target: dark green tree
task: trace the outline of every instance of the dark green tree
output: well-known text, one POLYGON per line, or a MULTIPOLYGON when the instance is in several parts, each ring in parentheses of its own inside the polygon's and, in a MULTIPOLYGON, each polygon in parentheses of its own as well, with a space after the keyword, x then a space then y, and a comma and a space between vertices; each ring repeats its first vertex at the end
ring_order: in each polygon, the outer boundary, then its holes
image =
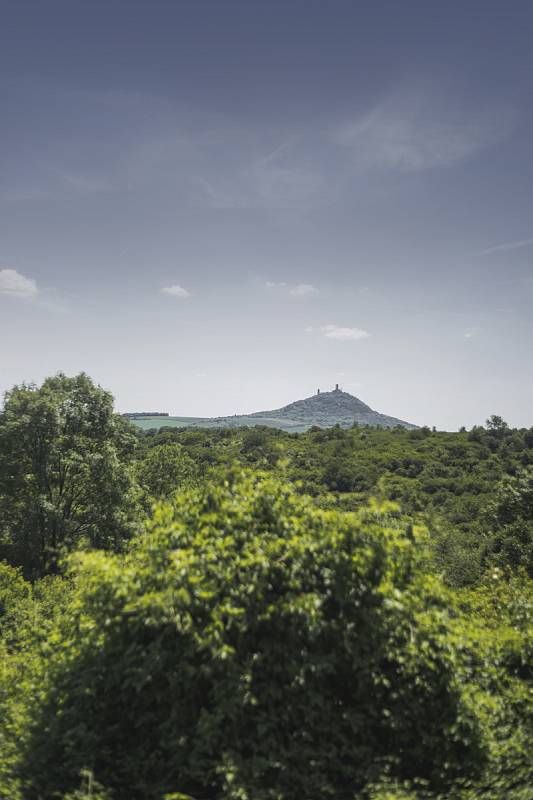
POLYGON ((496 436, 501 437, 509 430, 508 424, 504 421, 502 417, 498 415, 492 415, 486 420, 487 430, 496 436))
POLYGON ((23 384, 6 393, 3 412, 0 416, 0 554, 13 564, 22 566, 26 576, 34 578, 57 570, 59 559, 64 552, 83 546, 117 550, 133 530, 136 510, 135 492, 130 463, 137 440, 128 423, 113 412, 113 397, 98 386, 84 373, 72 378, 60 374, 45 380, 41 386, 23 384))

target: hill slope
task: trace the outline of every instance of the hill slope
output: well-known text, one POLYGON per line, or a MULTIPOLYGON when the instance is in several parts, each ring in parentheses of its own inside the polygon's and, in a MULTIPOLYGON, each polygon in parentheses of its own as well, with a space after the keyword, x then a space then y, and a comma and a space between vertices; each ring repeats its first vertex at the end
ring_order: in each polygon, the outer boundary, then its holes
POLYGON ((358 398, 346 392, 337 389, 330 392, 322 392, 302 400, 297 401, 279 409, 271 411, 258 412, 248 416, 255 419, 276 419, 308 426, 330 427, 338 423, 343 427, 351 427, 354 423, 360 426, 366 426, 393 427, 397 425, 410 429, 418 427, 404 421, 376 412, 358 398))
POLYGON ((417 426, 399 419, 376 412, 358 398, 348 393, 336 389, 330 392, 323 392, 289 404, 279 409, 257 412, 246 415, 210 418, 147 416, 130 418, 133 422, 144 430, 165 427, 190 427, 211 428, 251 426, 263 425, 293 432, 303 432, 313 426, 325 428, 338 424, 342 427, 347 428, 355 424, 362 426, 375 426, 390 428, 398 425, 412 430, 417 426))

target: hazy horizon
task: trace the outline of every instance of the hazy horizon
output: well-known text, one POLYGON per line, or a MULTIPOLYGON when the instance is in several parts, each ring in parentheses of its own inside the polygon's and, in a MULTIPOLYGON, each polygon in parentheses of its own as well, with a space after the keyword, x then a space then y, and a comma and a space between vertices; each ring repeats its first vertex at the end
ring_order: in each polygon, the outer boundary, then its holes
POLYGON ((517 428, 533 426, 533 194, 533 5, 474 0, 465 4, 406 2, 211 1, 11 2, 3 2, 0 36, 0 328, 0 391, 62 371, 70 375, 83 371, 115 395, 118 411, 168 411, 171 415, 211 417, 274 409, 337 384, 378 411, 413 423, 451 430, 480 423, 495 413, 517 428))

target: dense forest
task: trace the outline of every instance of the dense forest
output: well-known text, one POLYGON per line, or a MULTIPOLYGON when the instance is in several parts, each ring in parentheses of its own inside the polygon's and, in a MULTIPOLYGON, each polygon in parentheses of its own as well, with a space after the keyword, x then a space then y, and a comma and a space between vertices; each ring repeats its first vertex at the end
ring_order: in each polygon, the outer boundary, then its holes
POLYGON ((496 415, 474 429, 450 433, 428 429, 314 428, 298 435, 269 428, 139 430, 113 410, 113 398, 83 374, 71 379, 60 374, 39 385, 20 385, 6 393, 0 419, 0 797, 12 800, 337 800, 533 799, 532 583, 533 579, 533 429, 512 429, 496 415))

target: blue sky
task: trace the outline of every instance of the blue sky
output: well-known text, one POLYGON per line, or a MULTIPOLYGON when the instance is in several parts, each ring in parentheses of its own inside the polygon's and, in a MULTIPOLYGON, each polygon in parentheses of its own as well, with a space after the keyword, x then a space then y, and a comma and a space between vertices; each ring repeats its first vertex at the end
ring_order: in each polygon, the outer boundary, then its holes
POLYGON ((62 370, 70 374, 84 370, 115 394, 119 410, 162 410, 185 415, 232 414, 279 406, 337 383, 381 412, 450 430, 479 423, 495 412, 517 426, 533 426, 533 110, 533 5, 529 2, 390 2, 207 0, 79 0, 37 2, 3 0, 0 37, 0 390, 62 370))

